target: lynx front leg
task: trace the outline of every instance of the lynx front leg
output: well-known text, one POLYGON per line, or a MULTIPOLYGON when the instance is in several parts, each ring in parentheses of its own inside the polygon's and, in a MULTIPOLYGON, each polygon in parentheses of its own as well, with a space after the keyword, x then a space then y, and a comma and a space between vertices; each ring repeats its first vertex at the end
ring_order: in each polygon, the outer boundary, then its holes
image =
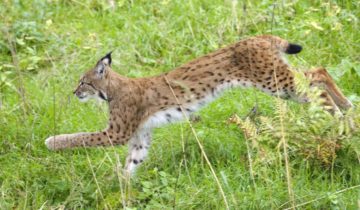
POLYGON ((113 133, 109 131, 102 131, 104 132, 86 133, 64 134, 52 136, 46 139, 45 142, 46 146, 51 150, 57 150, 76 147, 89 146, 109 146, 113 145, 124 144, 126 143, 128 139, 126 138, 121 138, 121 139, 117 136, 113 135, 113 133))
POLYGON ((142 163, 146 157, 151 143, 151 135, 150 131, 138 131, 131 139, 129 143, 129 151, 128 155, 126 159, 125 171, 130 175, 135 172, 136 167, 142 163))

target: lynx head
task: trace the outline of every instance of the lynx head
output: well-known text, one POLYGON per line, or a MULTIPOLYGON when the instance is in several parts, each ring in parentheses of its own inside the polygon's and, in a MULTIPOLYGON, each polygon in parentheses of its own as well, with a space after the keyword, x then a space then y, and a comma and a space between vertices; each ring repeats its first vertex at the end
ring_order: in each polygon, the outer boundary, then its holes
POLYGON ((109 72, 111 69, 111 52, 110 52, 98 61, 94 68, 85 73, 81 78, 79 84, 76 89, 73 93, 78 97, 80 101, 85 102, 92 98, 94 98, 107 101, 108 99, 106 91, 109 83, 109 72))

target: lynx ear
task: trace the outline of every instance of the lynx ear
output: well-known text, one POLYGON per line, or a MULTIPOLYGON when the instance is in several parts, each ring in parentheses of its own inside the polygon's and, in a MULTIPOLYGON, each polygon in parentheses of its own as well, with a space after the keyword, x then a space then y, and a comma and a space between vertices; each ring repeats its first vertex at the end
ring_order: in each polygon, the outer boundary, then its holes
POLYGON ((112 51, 108 53, 101 59, 101 60, 104 65, 112 66, 111 65, 112 60, 111 55, 112 51))
POLYGON ((105 66, 111 66, 112 59, 111 58, 111 53, 113 52, 109 52, 109 53, 104 56, 104 57, 99 60, 95 68, 95 70, 100 77, 102 77, 104 74, 106 70, 105 66))

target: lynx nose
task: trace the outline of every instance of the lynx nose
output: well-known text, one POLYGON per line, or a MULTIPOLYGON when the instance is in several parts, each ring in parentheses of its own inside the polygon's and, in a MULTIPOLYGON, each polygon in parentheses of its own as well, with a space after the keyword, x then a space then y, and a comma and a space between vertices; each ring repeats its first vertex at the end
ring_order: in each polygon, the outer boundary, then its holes
POLYGON ((81 95, 81 91, 77 91, 79 90, 77 89, 73 91, 73 94, 78 97, 82 96, 81 95))
POLYGON ((77 89, 73 91, 73 95, 74 94, 77 96, 79 96, 80 92, 79 94, 79 90, 78 92, 77 89))
POLYGON ((79 97, 81 94, 79 91, 74 91, 74 94, 79 97))
POLYGON ((73 95, 74 93, 77 97, 79 93, 78 89, 80 88, 78 87, 73 91, 73 95))

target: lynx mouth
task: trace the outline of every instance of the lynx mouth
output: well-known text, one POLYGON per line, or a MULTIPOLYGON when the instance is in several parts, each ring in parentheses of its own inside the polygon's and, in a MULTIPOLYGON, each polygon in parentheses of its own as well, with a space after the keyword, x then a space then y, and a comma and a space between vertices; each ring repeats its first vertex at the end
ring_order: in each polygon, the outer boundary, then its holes
POLYGON ((81 96, 77 96, 80 101, 83 102, 87 101, 89 98, 89 96, 87 95, 79 95, 81 96))
POLYGON ((82 102, 86 102, 90 99, 89 96, 85 95, 87 96, 78 96, 79 101, 82 102))

